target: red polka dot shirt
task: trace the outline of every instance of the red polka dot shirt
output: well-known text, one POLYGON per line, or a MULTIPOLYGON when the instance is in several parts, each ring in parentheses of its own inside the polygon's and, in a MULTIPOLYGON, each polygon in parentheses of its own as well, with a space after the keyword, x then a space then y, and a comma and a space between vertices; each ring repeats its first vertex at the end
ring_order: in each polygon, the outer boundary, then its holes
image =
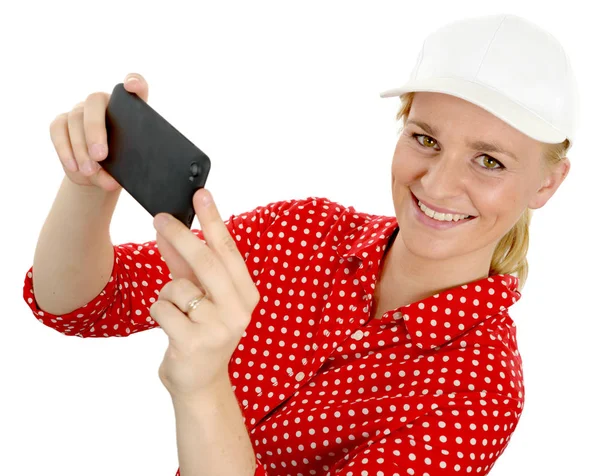
MULTIPOLYGON (((249 325, 231 359, 228 370, 256 456, 256 476, 310 475, 379 476, 487 475, 505 449, 522 413, 524 398, 522 363, 517 346, 515 325, 507 309, 521 297, 516 276, 496 275, 450 289, 385 313, 380 321, 373 316, 373 294, 384 251, 399 230, 396 218, 362 213, 324 198, 310 197, 305 199, 278 201, 229 218, 225 222, 262 296, 249 325)), ((40 310, 33 296, 32 268, 26 273, 23 297, 40 322, 66 335, 82 337, 122 337, 159 326, 148 314, 162 287, 172 278, 154 240, 142 244, 128 243, 114 246, 115 258, 112 274, 104 290, 85 306, 59 317, 40 310)), ((203 231, 193 230, 202 240, 203 231)))

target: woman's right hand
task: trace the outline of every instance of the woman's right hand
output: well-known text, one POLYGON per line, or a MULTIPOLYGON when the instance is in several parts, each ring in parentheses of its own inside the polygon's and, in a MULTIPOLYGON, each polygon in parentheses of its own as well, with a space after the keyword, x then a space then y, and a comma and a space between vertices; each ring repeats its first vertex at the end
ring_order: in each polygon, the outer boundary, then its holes
MULTIPOLYGON (((98 187, 109 192, 115 191, 121 188, 120 184, 101 167, 99 163, 107 157, 108 149, 106 123, 106 111, 111 95, 102 91, 89 94, 85 101, 78 103, 71 111, 58 115, 50 125, 50 132, 52 141, 66 175, 73 182, 78 185, 98 187)), ((149 90, 146 80, 139 74, 131 73, 125 79, 124 86, 127 91, 136 94, 147 103, 149 90), (137 78, 133 81, 126 82, 131 77, 137 78)))

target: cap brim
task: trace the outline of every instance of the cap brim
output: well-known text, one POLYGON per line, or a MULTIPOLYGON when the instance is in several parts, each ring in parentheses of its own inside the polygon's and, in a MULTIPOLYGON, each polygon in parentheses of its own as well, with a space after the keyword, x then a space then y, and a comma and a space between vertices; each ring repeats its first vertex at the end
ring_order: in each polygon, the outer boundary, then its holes
POLYGON ((558 143, 565 140, 566 134, 560 131, 534 113, 503 94, 478 83, 457 78, 429 78, 408 82, 400 87, 383 91, 379 94, 381 98, 399 96, 408 92, 435 92, 455 96, 481 107, 528 136, 538 141, 550 143, 558 143))
POLYGON ((403 87, 404 88, 399 88, 389 89, 384 91, 380 93, 380 97, 383 98, 390 97, 399 96, 409 91, 409 90, 403 87))

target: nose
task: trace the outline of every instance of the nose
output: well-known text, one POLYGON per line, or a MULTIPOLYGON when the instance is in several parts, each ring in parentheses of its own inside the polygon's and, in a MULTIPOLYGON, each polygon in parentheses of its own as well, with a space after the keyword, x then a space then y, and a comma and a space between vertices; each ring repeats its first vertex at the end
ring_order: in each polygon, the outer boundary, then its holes
POLYGON ((427 163, 431 164, 426 170, 421 180, 424 192, 430 199, 442 201, 448 197, 459 195, 463 185, 465 171, 458 157, 453 159, 450 155, 441 155, 427 163))

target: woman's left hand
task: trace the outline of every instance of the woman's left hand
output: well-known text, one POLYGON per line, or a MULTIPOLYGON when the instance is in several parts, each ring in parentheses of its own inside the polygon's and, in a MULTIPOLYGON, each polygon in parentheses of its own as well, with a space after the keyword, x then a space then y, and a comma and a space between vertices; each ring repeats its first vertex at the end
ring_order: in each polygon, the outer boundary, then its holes
POLYGON ((202 197, 211 197, 206 189, 201 189, 194 194, 194 207, 204 234, 205 244, 189 229, 177 219, 166 213, 157 214, 154 220, 158 248, 172 275, 172 280, 163 287, 156 302, 150 308, 150 314, 168 336, 169 344, 159 371, 159 377, 171 395, 180 399, 191 399, 205 394, 229 381, 228 366, 231 357, 251 319, 251 315, 260 298, 259 293, 248 271, 247 266, 213 202, 203 206, 202 197), (198 306, 187 314, 189 301, 207 294, 198 306), (200 285, 202 290, 190 279, 192 272, 200 285), (165 223, 161 223, 161 218, 168 218, 165 223))

